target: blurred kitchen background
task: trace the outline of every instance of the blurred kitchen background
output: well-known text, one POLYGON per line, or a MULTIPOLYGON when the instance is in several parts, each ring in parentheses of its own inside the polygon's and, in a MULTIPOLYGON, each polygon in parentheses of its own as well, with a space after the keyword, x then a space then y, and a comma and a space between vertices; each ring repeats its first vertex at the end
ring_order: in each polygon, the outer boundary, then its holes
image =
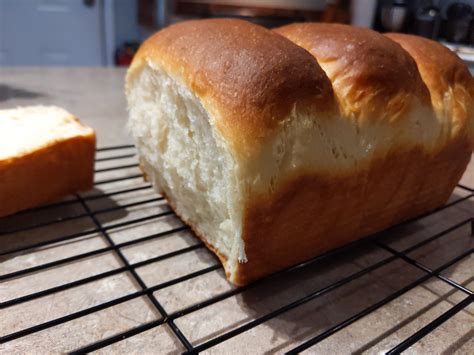
POLYGON ((140 43, 151 34, 164 26, 183 20, 196 18, 229 17, 241 18, 269 27, 273 27, 296 21, 315 21, 348 23, 358 26, 373 28, 381 32, 390 31, 414 33, 440 41, 452 49, 474 69, 474 0, 454 0, 442 1, 418 0, 412 1, 392 0, 206 0, 6 0, 0 0, 0 66, 26 65, 31 66, 109 66, 128 65, 140 43))

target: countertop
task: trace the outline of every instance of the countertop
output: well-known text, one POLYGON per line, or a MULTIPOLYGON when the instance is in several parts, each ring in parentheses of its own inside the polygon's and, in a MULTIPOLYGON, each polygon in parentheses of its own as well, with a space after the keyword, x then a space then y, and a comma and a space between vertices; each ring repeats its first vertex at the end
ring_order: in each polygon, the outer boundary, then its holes
MULTIPOLYGON (((140 177, 116 181, 119 177, 139 175, 132 148, 97 153, 99 158, 121 155, 124 159, 99 162, 95 190, 80 195, 105 229, 86 233, 94 224, 90 217, 76 219, 26 231, 0 235, 0 253, 80 231, 81 236, 14 254, 0 256, 0 303, 27 298, 8 307, 0 307, 0 338, 14 332, 16 337, 0 345, 0 353, 56 353, 72 351, 105 339, 111 344, 96 350, 101 353, 176 353, 187 350, 176 334, 176 326, 193 346, 204 344, 229 331, 240 329, 230 338, 206 349, 204 353, 282 353, 320 334, 323 340, 308 349, 306 353, 379 353, 389 350, 435 320, 464 299, 467 293, 433 276, 422 280, 427 272, 369 241, 313 262, 306 266, 262 282, 246 290, 236 290, 227 282, 217 261, 168 210, 167 204, 150 190, 140 177), (124 267, 124 261, 116 253, 117 248, 129 264, 143 263, 134 268, 146 287, 160 285, 152 295, 166 313, 158 311, 150 297, 142 295, 105 307, 103 303, 143 290, 129 269, 84 283, 79 280, 124 267), (2 280, 3 275, 91 252, 104 247, 104 252, 2 280), (65 284, 77 282, 53 293, 37 294, 65 284), (283 308, 308 296, 305 302, 282 312, 283 308), (133 193, 113 193, 138 187, 133 193), (151 237, 138 243, 133 243, 144 236, 151 237), (110 246, 133 242, 121 248, 110 246), (240 328, 256 320, 249 329, 240 328), (352 278, 353 274, 364 270, 360 276, 352 278), (378 301, 381 306, 368 311, 378 301), (113 208, 101 214, 94 211, 113 208), (374 264, 391 259, 369 270, 374 264), (167 320, 166 315, 172 315, 173 323, 167 320), (332 285, 351 278, 337 287, 332 285), (177 230, 170 235, 165 232, 171 229, 177 230), (87 311, 99 305, 96 312, 87 311), (126 166, 114 171, 116 165, 126 166), (208 305, 201 303, 212 298, 208 305)), ((0 109, 32 104, 54 104, 65 108, 96 129, 99 147, 132 143, 125 128, 127 116, 123 91, 125 70, 112 68, 0 68, 0 109)), ((408 257, 434 270, 474 247, 470 224, 464 222, 474 216, 474 165, 472 161, 461 182, 466 188, 457 187, 450 200, 451 205, 416 221, 395 227, 381 234, 377 240, 398 252, 411 248, 408 257)), ((470 304, 412 345, 407 353, 468 354, 474 347, 474 305, 470 304)), ((0 221, 0 232, 84 212, 84 205, 72 197, 69 205, 29 212, 0 221)), ((474 258, 472 252, 438 273, 474 291, 474 258)))

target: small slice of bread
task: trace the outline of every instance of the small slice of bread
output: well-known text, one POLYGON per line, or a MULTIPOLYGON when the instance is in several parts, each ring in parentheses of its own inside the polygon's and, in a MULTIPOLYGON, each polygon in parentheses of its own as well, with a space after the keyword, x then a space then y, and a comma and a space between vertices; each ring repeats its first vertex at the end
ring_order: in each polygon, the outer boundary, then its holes
POLYGON ((92 188, 95 147, 95 132, 89 127, 84 125, 74 116, 61 108, 53 106, 31 106, 14 109, 0 110, 0 217, 56 200, 71 193, 92 188))

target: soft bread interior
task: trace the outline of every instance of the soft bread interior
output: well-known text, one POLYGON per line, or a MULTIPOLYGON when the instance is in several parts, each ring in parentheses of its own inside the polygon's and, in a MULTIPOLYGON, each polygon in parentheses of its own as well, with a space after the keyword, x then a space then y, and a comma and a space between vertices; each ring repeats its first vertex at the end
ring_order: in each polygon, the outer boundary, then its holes
POLYGON ((238 214, 241 210, 237 175, 238 169, 226 145, 212 127, 214 123, 196 97, 186 87, 159 68, 146 66, 130 84, 128 97, 130 114, 129 127, 134 137, 140 156, 142 168, 158 192, 165 195, 176 212, 218 255, 230 274, 238 259, 245 260, 240 238, 240 218, 238 214))

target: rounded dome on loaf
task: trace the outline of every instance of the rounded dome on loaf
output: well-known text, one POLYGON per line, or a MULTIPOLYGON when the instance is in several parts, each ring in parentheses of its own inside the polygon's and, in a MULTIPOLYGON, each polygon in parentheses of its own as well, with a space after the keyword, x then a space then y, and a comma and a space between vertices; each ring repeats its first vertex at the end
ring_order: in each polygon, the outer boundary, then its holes
POLYGON ((417 36, 397 33, 389 33, 385 35, 392 40, 398 43, 410 54, 416 62, 422 78, 429 90, 431 95, 432 104, 439 118, 443 123, 445 138, 454 137, 460 132, 466 131, 466 127, 470 127, 472 138, 474 141, 474 80, 467 67, 459 57, 446 47, 437 42, 417 36))
POLYGON ((372 30, 339 24, 305 23, 295 23, 275 29, 277 33, 281 34, 309 51, 317 60, 330 79, 340 104, 341 109, 346 116, 354 115, 360 120, 388 120, 393 122, 402 117, 411 109, 413 104, 420 104, 429 105, 429 93, 421 79, 415 62, 400 46, 386 37, 372 30))

